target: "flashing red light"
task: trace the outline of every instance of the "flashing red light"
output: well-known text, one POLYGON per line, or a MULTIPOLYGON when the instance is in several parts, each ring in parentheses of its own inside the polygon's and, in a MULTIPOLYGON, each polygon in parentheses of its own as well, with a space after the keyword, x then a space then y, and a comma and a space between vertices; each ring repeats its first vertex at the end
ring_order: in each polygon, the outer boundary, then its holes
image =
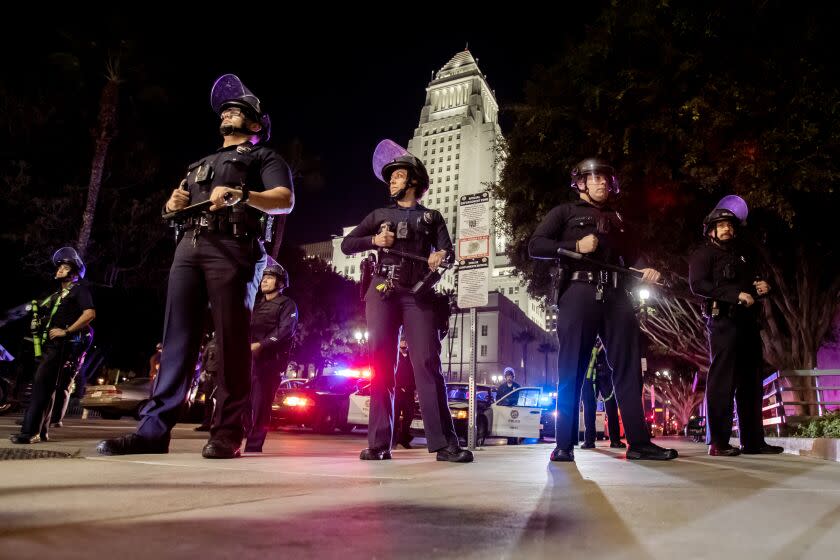
POLYGON ((294 407, 298 406, 299 407, 304 407, 311 403, 307 398, 303 397, 293 396, 289 396, 283 399, 283 405, 294 407))

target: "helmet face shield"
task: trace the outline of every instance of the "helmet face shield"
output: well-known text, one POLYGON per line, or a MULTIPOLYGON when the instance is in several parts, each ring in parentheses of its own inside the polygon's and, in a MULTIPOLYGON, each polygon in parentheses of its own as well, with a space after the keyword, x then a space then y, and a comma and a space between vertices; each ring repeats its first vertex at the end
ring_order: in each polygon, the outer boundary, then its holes
POLYGON ((599 175, 606 178, 608 191, 617 195, 620 191, 620 185, 615 172, 614 168, 605 161, 598 158, 587 158, 576 165, 571 171, 571 187, 581 192, 586 192, 585 182, 588 175, 599 175))
POLYGON ((248 118, 260 124, 262 128, 259 134, 265 142, 270 138, 271 121, 268 115, 263 113, 260 100, 248 89, 235 74, 225 74, 218 78, 211 89, 210 103, 214 112, 218 115, 227 107, 237 107, 242 108, 248 118))
POLYGON ((419 184, 407 186, 415 186, 415 193, 418 199, 428 190, 430 182, 427 170, 421 160, 391 140, 385 139, 378 144, 373 155, 372 164, 374 173, 379 179, 387 184, 390 183, 390 176, 397 169, 409 169, 409 181, 416 180, 419 184))
POLYGON ((76 250, 71 247, 63 247, 55 252, 52 258, 53 265, 57 268, 62 264, 68 264, 74 269, 80 278, 84 278, 86 268, 84 263, 76 250))

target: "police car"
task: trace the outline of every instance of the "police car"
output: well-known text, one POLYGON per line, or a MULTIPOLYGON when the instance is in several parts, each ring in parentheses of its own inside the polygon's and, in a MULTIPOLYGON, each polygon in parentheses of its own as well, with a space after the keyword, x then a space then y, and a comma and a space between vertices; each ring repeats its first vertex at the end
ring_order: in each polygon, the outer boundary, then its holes
MULTIPOLYGON (((540 400, 542 389, 538 387, 520 387, 509 393, 500 399, 495 400, 495 389, 485 385, 476 385, 477 435, 477 442, 480 446, 487 437, 527 438, 539 438, 542 426, 540 400)), ((455 430, 458 437, 467 441, 469 386, 467 382, 447 383, 447 396, 455 430)), ((411 424, 411 433, 415 436, 424 436, 424 426, 419 410, 411 424)))

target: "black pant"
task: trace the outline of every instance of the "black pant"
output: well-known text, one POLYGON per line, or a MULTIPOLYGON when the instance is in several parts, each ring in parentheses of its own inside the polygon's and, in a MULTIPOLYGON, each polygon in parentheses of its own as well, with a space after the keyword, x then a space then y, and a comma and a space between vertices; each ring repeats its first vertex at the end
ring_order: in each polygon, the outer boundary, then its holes
POLYGON ((585 431, 584 442, 589 443, 594 443, 596 438, 596 428, 595 423, 596 417, 597 399, 598 393, 605 399, 604 404, 607 417, 607 427, 611 443, 618 443, 620 439, 620 426, 618 416, 618 409, 611 377, 604 375, 598 375, 594 383, 588 379, 583 382, 581 393, 581 400, 583 404, 585 431))
POLYGON ((195 366, 203 334, 205 312, 209 301, 212 314, 220 369, 217 376, 216 404, 210 438, 239 444, 243 436, 242 418, 249 399, 251 354, 249 340, 250 309, 248 288, 254 277, 256 264, 262 255, 262 248, 255 241, 239 240, 217 234, 203 233, 198 236, 194 246, 192 233, 188 233, 177 246, 169 278, 160 372, 156 378, 153 396, 142 411, 137 433, 146 438, 168 441, 195 374, 195 366))
POLYGON ((68 359, 62 367, 58 377, 50 423, 56 423, 61 422, 66 414, 69 405, 70 393, 70 389, 80 369, 82 360, 81 351, 75 354, 75 359, 68 359))
POLYGON ((282 376, 287 366, 287 360, 254 360, 252 367, 252 373, 250 403, 250 414, 246 417, 247 443, 248 448, 262 448, 271 424, 271 406, 282 376))
POLYGON ((413 438, 410 433, 410 425, 414 416, 415 410, 415 387, 397 387, 395 391, 395 398, 394 415, 395 423, 394 444, 409 444, 413 438))
POLYGON ((630 445, 642 445, 650 442, 650 436, 646 429, 642 404, 642 382, 639 327, 628 294, 622 290, 605 289, 602 301, 596 301, 596 286, 581 282, 571 282, 559 301, 557 332, 559 341, 556 437, 557 447, 566 450, 572 450, 579 437, 579 407, 581 388, 596 337, 600 336, 606 351, 607 365, 612 369, 617 403, 621 410, 626 436, 630 445))
POLYGON ((762 400, 763 390, 761 373, 762 359, 762 345, 757 324, 750 318, 716 317, 709 323, 711 354, 711 362, 706 385, 706 401, 707 417, 706 444, 728 445, 732 430, 733 398, 736 402, 741 445, 755 448, 765 443, 762 419, 762 400))
POLYGON ((42 437, 47 435, 59 376, 67 361, 75 362, 82 349, 80 343, 72 340, 64 340, 60 338, 48 341, 43 348, 41 360, 38 366, 33 380, 31 400, 25 413, 21 430, 21 434, 31 436, 40 434, 42 437))
POLYGON ((384 300, 374 287, 384 280, 377 276, 373 280, 366 296, 366 316, 372 365, 370 412, 368 435, 369 447, 377 449, 390 449, 393 441, 395 372, 398 350, 399 327, 403 324, 418 392, 428 451, 433 452, 450 445, 458 444, 448 404, 440 357, 441 346, 435 326, 433 305, 406 293, 393 293, 384 300))

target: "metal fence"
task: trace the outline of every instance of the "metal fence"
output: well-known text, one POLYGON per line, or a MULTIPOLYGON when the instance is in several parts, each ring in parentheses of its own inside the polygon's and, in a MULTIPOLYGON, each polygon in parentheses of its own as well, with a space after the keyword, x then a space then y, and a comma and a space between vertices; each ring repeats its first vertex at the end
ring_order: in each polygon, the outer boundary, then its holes
POLYGON ((763 402, 762 404, 764 428, 775 428, 777 437, 786 435, 799 425, 832 411, 840 409, 840 370, 784 370, 775 372, 764 380, 763 402))

